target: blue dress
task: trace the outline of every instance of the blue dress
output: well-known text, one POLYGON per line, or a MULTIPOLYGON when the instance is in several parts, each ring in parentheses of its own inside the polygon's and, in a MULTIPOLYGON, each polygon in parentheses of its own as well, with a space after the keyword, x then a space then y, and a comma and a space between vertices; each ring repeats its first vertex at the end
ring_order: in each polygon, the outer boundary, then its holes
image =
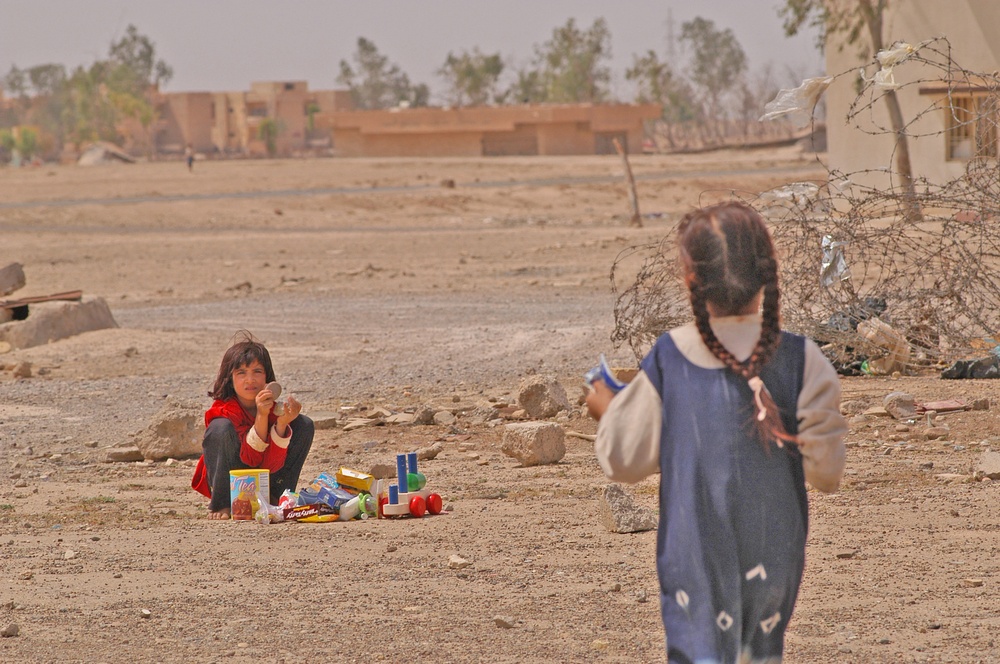
MULTIPOLYGON (((803 571, 808 512, 802 461, 794 445, 764 447, 754 433, 755 400, 746 380, 725 369, 706 369, 689 362, 667 334, 660 337, 641 365, 662 400, 662 428, 660 446, 660 519, 657 542, 657 568, 661 589, 661 605, 669 662, 696 664, 734 664, 738 662, 779 662, 782 657, 784 634, 794 606, 803 571)), ((796 404, 804 380, 805 338, 783 332, 774 356, 759 374, 779 407, 787 432, 797 433, 796 404)))

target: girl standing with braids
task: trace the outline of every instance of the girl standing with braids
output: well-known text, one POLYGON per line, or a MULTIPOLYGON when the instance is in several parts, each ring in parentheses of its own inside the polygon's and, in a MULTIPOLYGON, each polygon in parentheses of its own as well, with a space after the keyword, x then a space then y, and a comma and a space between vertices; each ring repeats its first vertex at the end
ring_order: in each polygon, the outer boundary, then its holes
POLYGON ((846 424, 839 411, 839 377, 813 341, 780 330, 778 270, 774 247, 764 222, 752 208, 738 203, 724 203, 689 213, 679 225, 678 247, 695 320, 660 337, 644 360, 639 375, 616 396, 599 380, 586 400, 591 413, 599 421, 595 450, 601 467, 612 480, 632 483, 660 471, 657 565, 669 662, 694 664, 777 664, 782 658, 784 634, 794 606, 804 566, 808 508, 805 482, 824 492, 836 491, 843 471, 846 424))

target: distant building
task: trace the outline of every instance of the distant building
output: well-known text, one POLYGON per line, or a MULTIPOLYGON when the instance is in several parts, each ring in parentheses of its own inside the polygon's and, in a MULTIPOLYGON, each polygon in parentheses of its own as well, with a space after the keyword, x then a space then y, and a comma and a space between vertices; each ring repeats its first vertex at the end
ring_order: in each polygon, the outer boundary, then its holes
MULTIPOLYGON (((921 82, 902 87, 897 93, 905 122, 911 122, 909 133, 922 135, 908 140, 913 175, 942 185, 964 174, 968 161, 974 157, 998 158, 997 124, 1000 119, 996 93, 988 91, 973 80, 926 80, 929 75, 939 73, 912 60, 895 66, 893 75, 897 83, 921 82), (934 103, 936 109, 915 118, 934 103), (978 122, 970 121, 978 115, 983 119, 978 122)), ((898 40, 914 45, 928 39, 944 36, 950 41, 952 59, 965 70, 990 74, 1000 69, 1000 2, 981 0, 910 0, 904 3, 890 3, 883 23, 887 31, 883 36, 886 47, 898 40)), ((892 158, 895 136, 889 132, 875 137, 844 122, 856 97, 855 76, 841 76, 826 93, 829 162, 832 169, 850 174, 871 169, 895 168, 892 158)), ((831 35, 825 48, 827 72, 832 75, 860 68, 857 46, 848 45, 841 49, 842 35, 831 35)), ((891 127, 884 102, 879 99, 861 119, 865 126, 891 127)), ((869 184, 884 184, 885 175, 871 174, 861 178, 869 184)))
POLYGON ((316 115, 317 126, 329 127, 334 138, 336 153, 342 156, 470 156, 615 154, 614 140, 618 139, 625 151, 641 152, 645 123, 659 118, 663 109, 657 104, 632 105, 620 104, 561 104, 487 107, 433 108, 321 112, 316 115))
POLYGON ((262 122, 269 118, 277 121, 276 155, 288 156, 319 151, 340 156, 468 156, 614 154, 614 138, 629 152, 641 152, 645 122, 660 118, 660 105, 583 104, 372 110, 355 110, 348 90, 309 91, 305 81, 255 82, 247 92, 196 92, 154 93, 157 119, 152 127, 143 129, 133 120, 125 121, 122 130, 128 138, 125 148, 133 153, 182 154, 188 143, 199 153, 238 156, 263 156, 268 150, 258 133, 262 122))

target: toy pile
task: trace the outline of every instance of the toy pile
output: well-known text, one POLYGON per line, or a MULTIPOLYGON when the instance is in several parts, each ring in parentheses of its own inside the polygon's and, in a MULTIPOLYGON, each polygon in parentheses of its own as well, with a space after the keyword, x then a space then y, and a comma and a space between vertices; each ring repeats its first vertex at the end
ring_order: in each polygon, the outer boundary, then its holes
POLYGON ((285 490, 277 505, 269 505, 266 491, 258 489, 252 517, 258 522, 264 524, 286 521, 313 522, 346 521, 373 517, 384 518, 403 516, 422 517, 425 513, 438 514, 443 510, 441 496, 426 489, 426 477, 417 470, 416 452, 397 455, 397 481, 393 484, 383 479, 377 479, 372 475, 342 466, 333 476, 325 472, 297 492, 285 490))

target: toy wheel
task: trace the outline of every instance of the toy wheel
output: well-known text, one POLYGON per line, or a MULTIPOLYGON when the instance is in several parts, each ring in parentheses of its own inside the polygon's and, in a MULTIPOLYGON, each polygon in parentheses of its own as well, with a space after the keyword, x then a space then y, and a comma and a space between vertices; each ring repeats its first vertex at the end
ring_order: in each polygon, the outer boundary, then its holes
POLYGON ((409 505, 409 510, 411 515, 418 518, 423 517, 426 511, 426 503, 423 497, 418 495, 411 498, 409 505))
POLYGON ((443 502, 441 496, 435 493, 431 493, 426 500, 426 507, 428 512, 433 515, 440 514, 443 508, 443 502))

